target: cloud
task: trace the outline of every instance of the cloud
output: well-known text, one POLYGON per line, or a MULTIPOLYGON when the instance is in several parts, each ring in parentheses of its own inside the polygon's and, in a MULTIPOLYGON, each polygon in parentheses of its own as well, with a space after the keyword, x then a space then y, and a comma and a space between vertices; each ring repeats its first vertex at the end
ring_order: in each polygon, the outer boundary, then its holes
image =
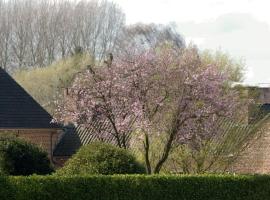
POLYGON ((216 49, 220 48, 225 51, 230 53, 233 57, 240 58, 244 58, 246 61, 248 72, 246 79, 247 82, 255 82, 257 83, 269 81, 270 71, 270 31, 269 26, 267 23, 259 21, 251 14, 246 14, 233 13, 229 14, 223 15, 213 20, 200 23, 191 22, 183 23, 178 23, 179 32, 183 34, 187 38, 203 38, 203 42, 196 43, 196 40, 192 40, 201 48, 210 49, 216 49))
POLYGON ((268 22, 270 25, 269 0, 204 0, 202 1, 194 0, 131 0, 112 0, 121 6, 127 15, 127 23, 145 22, 166 23, 173 21, 183 22, 193 20, 191 21, 201 22, 210 19, 216 19, 218 16, 230 13, 249 13, 253 15, 258 19, 268 22))
POLYGON ((221 49, 228 52, 233 56, 239 58, 246 58, 247 71, 252 71, 252 77, 250 72, 247 76, 246 82, 262 82, 269 81, 270 67, 270 23, 269 0, 206 0, 202 1, 194 0, 135 0, 112 0, 120 4, 127 16, 127 24, 139 22, 148 23, 161 23, 178 22, 180 32, 185 36, 188 41, 192 41, 197 44, 200 48, 215 49, 221 49))

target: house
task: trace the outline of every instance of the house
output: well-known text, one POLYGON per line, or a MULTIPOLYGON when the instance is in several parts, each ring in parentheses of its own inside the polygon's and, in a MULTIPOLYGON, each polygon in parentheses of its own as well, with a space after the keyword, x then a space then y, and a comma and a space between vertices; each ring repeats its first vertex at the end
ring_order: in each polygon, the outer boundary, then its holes
POLYGON ((0 67, 0 132, 10 132, 14 133, 17 137, 22 138, 41 147, 48 152, 49 157, 52 161, 53 155, 53 151, 60 138, 62 134, 62 128, 59 124, 51 123, 53 117, 43 108, 6 72, 0 67))
POLYGON ((5 71, 0 66, 0 133, 13 133, 18 137, 37 145, 44 149, 48 154, 50 159, 55 166, 62 166, 65 161, 69 158, 83 145, 88 144, 93 141, 100 140, 114 143, 110 133, 112 128, 107 121, 94 121, 86 126, 68 126, 64 128, 58 124, 52 123, 53 117, 38 103, 5 71), (105 136, 102 139, 101 135, 105 136), (101 130, 103 134, 100 134, 101 130))

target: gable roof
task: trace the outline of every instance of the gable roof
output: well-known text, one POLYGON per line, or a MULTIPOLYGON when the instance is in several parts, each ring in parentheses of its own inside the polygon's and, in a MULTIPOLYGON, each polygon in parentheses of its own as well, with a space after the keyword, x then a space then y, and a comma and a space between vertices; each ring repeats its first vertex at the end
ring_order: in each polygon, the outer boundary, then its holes
POLYGON ((0 67, 0 129, 23 129, 21 128, 27 129, 32 128, 30 129, 37 128, 41 129, 54 128, 60 128, 60 126, 56 124, 51 123, 52 117, 49 113, 32 98, 11 76, 0 67))

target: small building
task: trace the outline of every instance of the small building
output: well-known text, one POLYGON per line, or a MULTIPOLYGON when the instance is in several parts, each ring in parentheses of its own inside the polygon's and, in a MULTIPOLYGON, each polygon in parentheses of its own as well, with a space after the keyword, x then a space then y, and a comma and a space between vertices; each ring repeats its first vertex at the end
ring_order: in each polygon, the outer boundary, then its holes
POLYGON ((0 132, 6 132, 15 134, 17 137, 22 138, 41 147, 48 152, 49 157, 52 161, 54 149, 60 138, 62 133, 62 129, 60 125, 51 122, 53 117, 40 105, 6 72, 0 67, 0 132))

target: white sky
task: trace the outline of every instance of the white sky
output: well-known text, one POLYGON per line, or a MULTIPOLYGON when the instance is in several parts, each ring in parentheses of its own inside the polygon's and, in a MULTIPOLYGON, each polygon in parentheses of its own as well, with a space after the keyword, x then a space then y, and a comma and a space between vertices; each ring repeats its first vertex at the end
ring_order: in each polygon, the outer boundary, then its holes
POLYGON ((151 23, 151 22, 164 24, 174 22, 178 25, 179 32, 184 36, 187 41, 192 41, 202 49, 221 49, 227 52, 232 56, 236 58, 242 58, 246 60, 247 69, 246 82, 251 83, 270 83, 270 0, 113 0, 121 6, 126 14, 127 23, 130 24, 138 22, 151 23))

